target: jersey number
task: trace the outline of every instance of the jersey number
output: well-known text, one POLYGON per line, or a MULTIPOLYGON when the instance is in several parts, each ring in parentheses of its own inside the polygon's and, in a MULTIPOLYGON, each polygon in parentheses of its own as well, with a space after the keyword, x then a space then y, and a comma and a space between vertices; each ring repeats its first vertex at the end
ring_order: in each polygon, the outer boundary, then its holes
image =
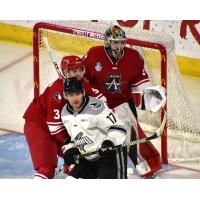
POLYGON ((92 88, 92 91, 96 94, 100 93, 99 92, 99 90, 97 89, 92 88))
POLYGON ((111 113, 105 118, 108 118, 114 125, 116 123, 116 119, 113 113, 111 113))
POLYGON ((54 109, 54 119, 60 119, 60 114, 58 109, 54 109))

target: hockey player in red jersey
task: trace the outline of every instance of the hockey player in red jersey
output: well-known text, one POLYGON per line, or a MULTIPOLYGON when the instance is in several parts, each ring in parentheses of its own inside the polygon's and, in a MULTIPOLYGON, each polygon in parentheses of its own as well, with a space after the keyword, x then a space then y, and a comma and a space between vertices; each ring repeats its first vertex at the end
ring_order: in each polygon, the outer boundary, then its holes
MULTIPOLYGON (((50 99, 51 97, 51 104, 49 105, 49 109, 47 115, 47 123, 51 134, 53 135, 57 134, 65 129, 60 116, 62 109, 66 102, 64 98, 63 97, 63 80, 61 79, 57 79, 51 86, 50 99)), ((101 94, 100 94, 98 90, 91 87, 90 84, 83 76, 85 72, 85 68, 83 63, 81 59, 77 56, 67 56, 63 58, 61 62, 61 68, 64 75, 68 78, 72 77, 76 77, 81 80, 84 88, 88 96, 94 96, 105 101, 105 97, 101 94)))
MULTIPOLYGON (((138 51, 125 47, 126 41, 125 33, 119 26, 111 25, 106 31, 104 35, 104 46, 97 46, 90 49, 84 57, 84 61, 86 69, 86 73, 85 75, 88 79, 91 85, 99 90, 107 99, 107 103, 109 107, 115 110, 115 111, 124 121, 131 131, 130 139, 133 140, 137 137, 141 138, 145 136, 137 121, 137 114, 135 105, 133 100, 134 94, 143 91, 151 86, 150 83, 149 78, 144 68, 144 61, 138 51)), ((152 175, 153 173, 161 168, 161 162, 159 153, 154 147, 151 142, 147 142, 136 147, 130 148, 129 151, 129 155, 135 166, 139 174, 139 175, 147 177, 152 175)), ((151 104, 149 110, 153 109, 152 108, 151 104)), ((162 87, 160 91, 164 91, 162 87)), ((147 99, 146 105, 149 103, 147 99)), ((161 104, 164 104, 163 100, 161 104)), ((144 106, 144 100, 142 104, 144 106)))
MULTIPOLYGON (((62 109, 66 102, 63 97, 63 78, 58 78, 54 83, 49 85, 45 90, 38 98, 34 98, 30 105, 28 107, 23 117, 25 118, 24 132, 28 143, 31 156, 34 168, 37 171, 34 178, 54 178, 55 169, 57 166, 58 156, 62 156, 61 148, 63 145, 65 140, 68 136, 67 132, 62 123, 60 114, 62 109)), ((83 75, 85 71, 83 63, 81 59, 77 56, 64 56, 61 62, 61 70, 65 77, 77 77, 82 80, 83 87, 85 88, 87 95, 95 96, 99 98, 103 98, 101 94, 90 86, 89 82, 84 79, 83 75)))

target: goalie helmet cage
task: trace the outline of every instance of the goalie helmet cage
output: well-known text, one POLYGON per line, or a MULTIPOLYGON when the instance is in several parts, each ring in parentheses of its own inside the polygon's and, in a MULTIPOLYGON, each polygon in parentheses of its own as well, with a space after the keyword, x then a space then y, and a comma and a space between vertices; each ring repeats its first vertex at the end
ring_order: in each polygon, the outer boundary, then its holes
MULTIPOLYGON (((144 131, 151 132, 159 127, 164 115, 164 110, 167 110, 168 118, 161 139, 161 143, 157 147, 161 154, 162 162, 164 164, 168 164, 168 159, 179 161, 190 161, 199 160, 200 156, 199 147, 200 139, 200 127, 197 115, 184 89, 180 74, 176 63, 175 50, 175 46, 173 38, 167 34, 148 31, 136 31, 123 27, 128 37, 127 42, 128 46, 137 50, 143 56, 145 63, 145 68, 151 80, 154 85, 160 84, 167 89, 167 103, 165 107, 161 112, 155 113, 147 113, 147 111, 139 111, 139 121, 144 131)), ((42 22, 36 23, 33 29, 34 81, 34 96, 37 97, 52 81, 56 80, 58 76, 48 53, 48 51, 42 39, 46 37, 59 66, 63 55, 72 54, 83 56, 90 47, 103 44, 102 42, 104 38, 103 34, 109 25, 103 22, 77 21, 56 21, 52 23, 42 22)))

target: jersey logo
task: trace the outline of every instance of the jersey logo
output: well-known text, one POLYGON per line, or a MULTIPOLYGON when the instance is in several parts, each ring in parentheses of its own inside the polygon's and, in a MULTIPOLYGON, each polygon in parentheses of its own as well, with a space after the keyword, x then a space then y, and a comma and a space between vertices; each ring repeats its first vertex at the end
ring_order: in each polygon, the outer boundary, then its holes
POLYGON ((95 103, 90 103, 90 105, 92 108, 92 109, 96 110, 102 107, 102 106, 101 102, 93 102, 95 103))
POLYGON ((99 62, 97 62, 95 68, 97 72, 101 71, 102 69, 101 63, 99 62))
POLYGON ((93 142, 90 138, 86 136, 82 137, 83 135, 83 133, 81 132, 79 133, 78 133, 76 137, 75 136, 74 141, 77 147, 79 147, 79 149, 85 151, 86 152, 84 148, 85 145, 92 144, 93 142))
POLYGON ((62 98, 59 92, 55 92, 53 96, 56 101, 60 101, 62 98))
POLYGON ((120 84, 121 86, 120 81, 121 77, 120 74, 108 74, 108 80, 105 84, 106 88, 107 91, 111 93, 121 93, 120 88, 120 84))

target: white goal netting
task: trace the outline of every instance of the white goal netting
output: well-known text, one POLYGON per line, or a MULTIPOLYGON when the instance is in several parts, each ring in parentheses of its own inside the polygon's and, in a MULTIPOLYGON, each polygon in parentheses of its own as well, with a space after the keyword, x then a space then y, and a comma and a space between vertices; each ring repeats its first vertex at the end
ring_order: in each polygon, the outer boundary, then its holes
MULTIPOLYGON (((134 29, 126 28, 122 28, 125 30, 127 37, 139 40, 140 41, 146 41, 161 44, 166 48, 167 54, 167 108, 168 118, 167 122, 168 144, 168 156, 169 160, 184 161, 189 161, 200 160, 200 113, 197 113, 189 100, 189 98, 183 86, 182 79, 176 62, 175 49, 175 44, 173 38, 167 34, 148 31, 134 31, 134 29)), ((90 47, 97 45, 102 45, 104 41, 65 33, 58 31, 53 31, 42 28, 39 31, 39 43, 37 44, 39 48, 39 60, 40 92, 42 92, 46 86, 58 77, 42 38, 47 37, 53 53, 55 56, 58 64, 59 64, 63 56, 69 54, 84 55, 90 47)), ((128 46, 137 49, 145 59, 145 67, 153 84, 156 85, 161 83, 161 56, 159 51, 154 49, 148 48, 141 46, 128 46)), ((49 23, 58 24, 64 26, 86 30, 93 32, 104 33, 107 28, 108 28, 109 22, 72 21, 52 21, 49 23)), ((160 113, 152 114, 145 111, 138 111, 139 115, 139 120, 143 128, 146 132, 150 132, 160 126, 160 113)))

